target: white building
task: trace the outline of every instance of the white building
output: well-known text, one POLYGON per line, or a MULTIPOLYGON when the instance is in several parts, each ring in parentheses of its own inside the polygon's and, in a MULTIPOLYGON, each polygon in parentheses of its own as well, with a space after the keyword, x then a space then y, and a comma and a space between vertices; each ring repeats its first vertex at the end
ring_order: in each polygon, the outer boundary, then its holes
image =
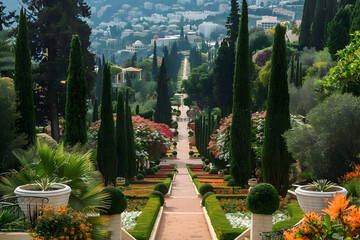
POLYGON ((131 52, 136 52, 141 50, 144 49, 145 45, 139 40, 136 41, 136 42, 131 45, 133 46, 126 46, 126 50, 130 51, 131 52))
POLYGON ((142 69, 133 67, 125 68, 123 68, 119 66, 114 66, 112 67, 118 68, 122 70, 121 73, 119 73, 114 76, 114 80, 113 85, 115 87, 119 86, 121 84, 126 82, 126 77, 125 77, 127 73, 135 73, 138 79, 141 80, 142 78, 142 69))
POLYGON ((180 36, 176 35, 177 36, 174 35, 170 36, 165 36, 165 38, 160 38, 157 36, 153 36, 155 37, 151 40, 151 44, 153 47, 155 40, 157 45, 158 46, 165 46, 170 47, 172 46, 174 42, 176 42, 180 40, 180 36))
POLYGON ((210 38, 211 35, 214 31, 219 30, 224 28, 225 27, 220 25, 212 22, 204 22, 199 25, 199 27, 198 32, 204 35, 205 38, 210 38))
POLYGON ((277 24, 281 22, 278 19, 277 21, 277 17, 269 16, 262 16, 262 20, 257 20, 256 22, 256 26, 258 27, 262 27, 266 32, 269 29, 273 29, 276 25, 277 24))

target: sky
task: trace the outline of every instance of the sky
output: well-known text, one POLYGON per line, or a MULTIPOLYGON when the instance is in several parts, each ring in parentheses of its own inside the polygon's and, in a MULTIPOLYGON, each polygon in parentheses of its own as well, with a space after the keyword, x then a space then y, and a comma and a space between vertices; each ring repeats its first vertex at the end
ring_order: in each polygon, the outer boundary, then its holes
POLYGON ((19 1, 22 2, 19 0, 20 1, 16 0, 0 0, 2 3, 3 1, 4 6, 6 7, 5 10, 6 12, 16 10, 18 10, 20 5, 19 6, 19 1))

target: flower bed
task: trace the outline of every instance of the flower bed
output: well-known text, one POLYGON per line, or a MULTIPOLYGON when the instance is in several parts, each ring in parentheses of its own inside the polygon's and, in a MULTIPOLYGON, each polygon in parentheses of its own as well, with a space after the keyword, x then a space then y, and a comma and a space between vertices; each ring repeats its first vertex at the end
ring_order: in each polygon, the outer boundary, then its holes
MULTIPOLYGON (((227 186, 228 183, 226 182, 206 182, 209 184, 213 186, 214 187, 218 187, 227 186)), ((200 182, 201 185, 205 184, 205 182, 200 182)))
POLYGON ((224 179, 222 178, 199 178, 199 181, 202 182, 210 182, 208 183, 215 182, 224 182, 224 179))
POLYGON ((160 178, 156 177, 157 178, 146 178, 143 180, 136 180, 135 183, 139 182, 143 183, 144 182, 161 182, 165 179, 164 178, 160 178))
POLYGON ((141 215, 142 211, 124 211, 121 215, 121 223, 122 227, 126 230, 130 230, 134 228, 136 226, 136 222, 139 216, 141 215))
POLYGON ((230 188, 215 188, 214 191, 215 194, 223 194, 221 195, 228 194, 246 194, 244 195, 248 194, 248 189, 235 188, 233 189, 229 187, 230 188))
POLYGON ((126 195, 134 195, 149 194, 154 190, 152 189, 131 189, 129 190, 124 190, 123 194, 124 193, 126 195))
POLYGON ((126 211, 130 212, 131 211, 141 211, 146 205, 148 201, 148 198, 142 198, 132 197, 128 197, 127 200, 127 206, 126 211))
POLYGON ((138 184, 134 183, 136 184, 131 184, 128 186, 135 188, 145 188, 143 187, 148 188, 154 188, 155 186, 155 184, 138 184))
POLYGON ((153 175, 147 175, 146 174, 145 179, 152 178, 167 178, 167 175, 163 174, 157 174, 153 175))

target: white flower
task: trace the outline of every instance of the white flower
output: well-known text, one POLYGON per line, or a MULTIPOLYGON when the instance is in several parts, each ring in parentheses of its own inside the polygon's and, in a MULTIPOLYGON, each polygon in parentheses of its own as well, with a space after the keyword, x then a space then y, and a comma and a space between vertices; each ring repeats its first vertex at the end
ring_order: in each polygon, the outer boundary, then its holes
MULTIPOLYGON (((249 228, 251 224, 251 213, 249 212, 239 212, 235 213, 226 213, 225 215, 229 222, 232 226, 232 228, 249 228)), ((275 212, 277 213, 273 214, 272 223, 274 224, 278 222, 284 221, 284 220, 288 219, 288 215, 284 213, 280 212, 275 212)))
POLYGON ((139 217, 142 212, 143 211, 134 211, 128 212, 126 211, 121 214, 121 221, 122 226, 125 230, 129 230, 134 228, 135 227, 137 218, 139 217))

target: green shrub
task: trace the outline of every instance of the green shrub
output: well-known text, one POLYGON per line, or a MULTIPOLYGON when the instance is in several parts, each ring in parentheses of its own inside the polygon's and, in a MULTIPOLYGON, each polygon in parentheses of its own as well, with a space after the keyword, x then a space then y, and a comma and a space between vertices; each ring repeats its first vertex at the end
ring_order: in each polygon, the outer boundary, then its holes
POLYGON ((176 129, 173 133, 174 138, 175 137, 178 136, 179 133, 176 129))
POLYGON ((249 193, 247 198, 246 199, 246 205, 249 210, 253 213, 260 214, 269 214, 267 215, 273 214, 279 207, 279 202, 280 204, 278 192, 273 185, 267 183, 263 183, 254 187, 249 193))
POLYGON ((205 167, 204 170, 205 172, 209 172, 210 171, 210 167, 205 167))
POLYGON ((199 191, 199 192, 202 196, 206 193, 209 192, 213 192, 214 190, 213 186, 208 183, 203 184, 200 188, 199 191))
POLYGON ((211 170, 210 168, 209 174, 218 174, 218 170, 216 168, 212 168, 211 170))
POLYGON ((203 162, 207 159, 205 157, 201 157, 201 159, 203 162))
POLYGON ((159 168, 160 167, 156 166, 152 168, 154 171, 154 172, 158 172, 159 170, 159 168))
POLYGON ((189 151, 189 155, 191 156, 195 154, 194 153, 193 151, 189 151))
POLYGON ((228 181, 232 179, 232 176, 230 175, 228 175, 224 177, 224 181, 228 181))
POLYGON ((356 190, 358 185, 360 185, 360 183, 352 181, 346 183, 342 186, 347 190, 347 197, 354 196, 352 197, 357 197, 359 196, 356 190))
POLYGON ((177 146, 177 142, 173 142, 173 145, 176 146, 177 146))
POLYGON ((214 194, 214 192, 208 192, 204 194, 202 198, 202 203, 201 201, 202 206, 205 206, 205 201, 208 196, 209 198, 209 196, 214 194))
MULTIPOLYGON (((228 182, 227 186, 235 186, 235 182, 234 179, 230 178, 232 179, 228 180, 228 182)), ((231 176, 230 175, 230 177, 231 177, 231 176)))
POLYGON ((144 179, 144 175, 139 173, 138 175, 137 173, 136 179, 139 180, 143 180, 144 179))
POLYGON ((229 175, 230 174, 229 170, 225 169, 223 171, 224 175, 229 175))
POLYGON ((192 179, 197 178, 198 178, 198 175, 194 174, 192 177, 192 179))
POLYGON ((137 174, 142 174, 145 178, 146 174, 146 171, 141 170, 137 172, 139 173, 137 174))
POLYGON ((160 205, 163 206, 164 202, 164 196, 160 191, 156 191, 156 190, 152 192, 151 191, 151 196, 156 197, 160 199, 160 205))
POLYGON ((167 176, 168 178, 172 178, 170 179, 172 180, 174 176, 174 173, 168 173, 167 176))
POLYGON ((103 189, 102 192, 107 193, 110 195, 111 199, 111 205, 109 209, 105 210, 105 214, 107 215, 120 214, 126 209, 127 205, 127 201, 126 196, 122 193, 120 189, 113 187, 107 187, 103 189))
POLYGON ((177 151, 173 151, 172 154, 172 155, 176 156, 177 155, 177 151))
POLYGON ((154 175, 155 173, 154 169, 150 168, 145 170, 147 175, 154 175))
POLYGON ((164 194, 165 195, 168 191, 168 190, 167 186, 163 183, 157 183, 154 189, 155 190, 160 192, 164 194))
POLYGON ((210 163, 210 160, 209 159, 205 159, 204 163, 207 165, 211 164, 210 163))

